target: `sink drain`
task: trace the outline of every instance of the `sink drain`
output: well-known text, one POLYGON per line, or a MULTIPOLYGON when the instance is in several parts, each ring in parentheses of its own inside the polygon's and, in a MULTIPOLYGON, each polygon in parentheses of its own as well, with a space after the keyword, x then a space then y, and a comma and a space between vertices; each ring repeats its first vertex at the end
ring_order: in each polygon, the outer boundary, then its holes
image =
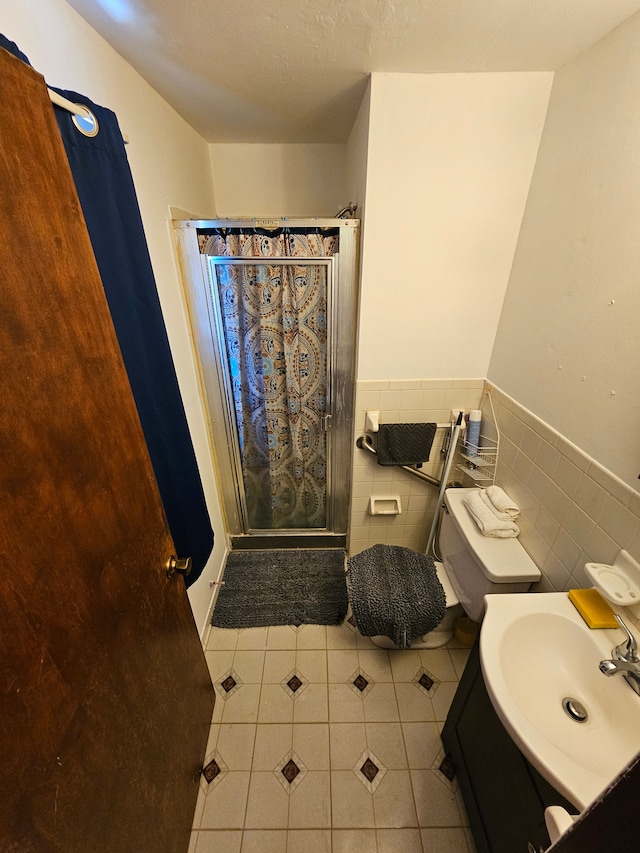
POLYGON ((565 697, 562 701, 562 705, 564 710, 571 719, 578 722, 585 722, 588 717, 587 709, 577 700, 571 697, 565 697))

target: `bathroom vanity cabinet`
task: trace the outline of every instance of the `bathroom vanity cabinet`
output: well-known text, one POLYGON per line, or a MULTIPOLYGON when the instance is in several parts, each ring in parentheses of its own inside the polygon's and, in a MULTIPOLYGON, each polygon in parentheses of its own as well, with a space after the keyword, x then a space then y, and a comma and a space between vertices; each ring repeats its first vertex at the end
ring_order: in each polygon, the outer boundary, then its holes
POLYGON ((547 805, 562 805, 572 814, 577 810, 551 787, 530 764, 516 746, 498 718, 485 687, 480 666, 479 637, 472 650, 441 735, 445 750, 455 768, 478 853, 538 853, 550 844, 544 821, 544 811, 547 805))

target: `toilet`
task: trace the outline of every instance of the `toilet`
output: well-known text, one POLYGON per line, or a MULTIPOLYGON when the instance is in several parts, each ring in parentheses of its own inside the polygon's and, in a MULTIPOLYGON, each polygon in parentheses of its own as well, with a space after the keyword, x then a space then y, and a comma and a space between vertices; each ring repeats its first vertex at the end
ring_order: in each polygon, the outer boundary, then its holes
MULTIPOLYGON (((445 491, 443 513, 440 531, 439 549, 443 562, 435 561, 436 572, 445 592, 447 609, 444 618, 436 628, 411 645, 411 649, 428 649, 443 646, 452 638, 457 620, 464 612, 475 622, 482 622, 485 606, 484 596, 488 594, 527 592, 533 583, 540 579, 540 571, 516 538, 500 539, 483 536, 463 503, 465 496, 477 489, 451 488, 445 491)), ((373 643, 384 648, 396 648, 387 636, 370 637, 373 643)))

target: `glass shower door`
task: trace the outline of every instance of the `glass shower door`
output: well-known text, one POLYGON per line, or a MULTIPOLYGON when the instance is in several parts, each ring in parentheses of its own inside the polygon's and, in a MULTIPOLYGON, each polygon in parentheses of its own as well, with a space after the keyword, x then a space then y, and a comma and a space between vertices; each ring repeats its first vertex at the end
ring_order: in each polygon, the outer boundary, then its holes
POLYGON ((235 428, 231 449, 238 473, 238 496, 246 532, 326 530, 330 525, 331 507, 326 495, 329 478, 329 431, 331 359, 327 319, 331 312, 334 258, 273 258, 265 259, 217 257, 208 256, 210 279, 224 366, 227 402, 235 428))

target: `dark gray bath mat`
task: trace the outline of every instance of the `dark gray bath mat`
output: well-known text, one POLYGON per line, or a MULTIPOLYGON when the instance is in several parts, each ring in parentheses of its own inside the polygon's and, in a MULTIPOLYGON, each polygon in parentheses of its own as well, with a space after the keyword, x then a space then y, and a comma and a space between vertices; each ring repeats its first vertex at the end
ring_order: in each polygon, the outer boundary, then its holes
POLYGON ((345 552, 338 549, 289 549, 285 550, 232 551, 227 558, 224 575, 224 584, 221 588, 212 619, 212 625, 224 628, 236 628, 309 624, 340 624, 346 615, 348 604, 345 574, 345 552))

